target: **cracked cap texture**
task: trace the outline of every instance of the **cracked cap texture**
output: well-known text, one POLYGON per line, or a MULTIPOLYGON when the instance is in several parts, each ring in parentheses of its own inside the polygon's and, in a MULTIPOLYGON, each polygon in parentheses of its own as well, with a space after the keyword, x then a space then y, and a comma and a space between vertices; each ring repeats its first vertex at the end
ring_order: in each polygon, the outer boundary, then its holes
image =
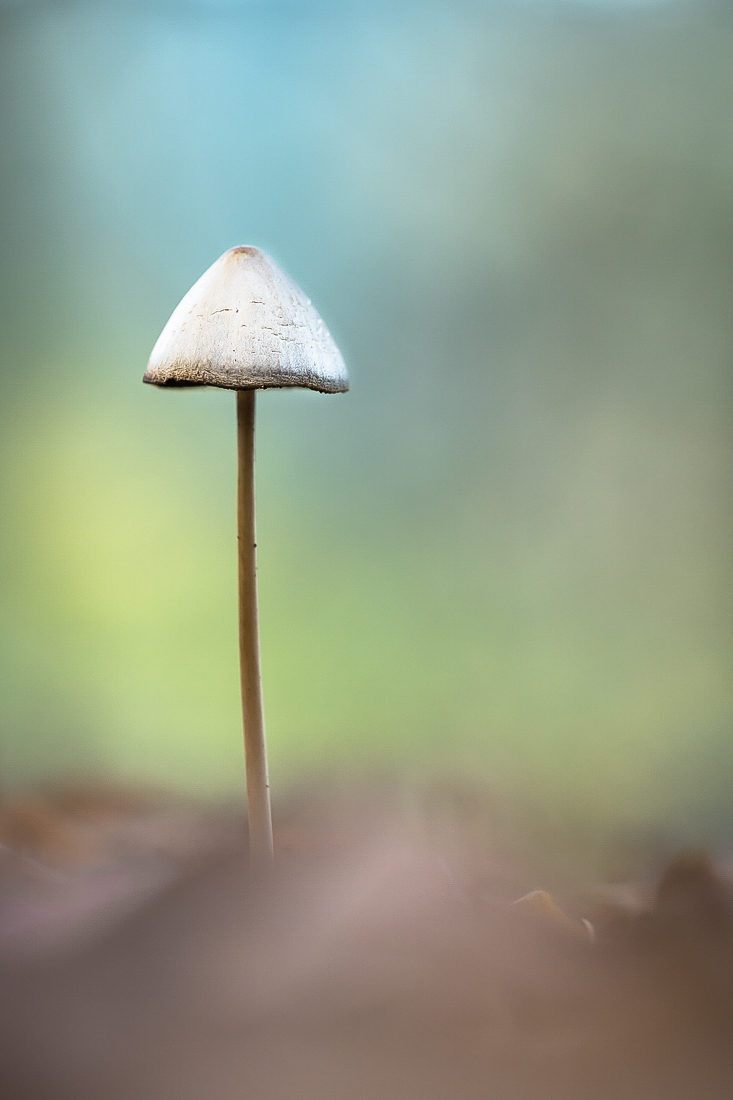
POLYGON ((329 393, 348 391, 348 377, 344 362, 325 324, 303 291, 262 250, 244 245, 230 250, 218 259, 191 288, 174 311, 153 348, 143 382, 164 386, 210 386, 233 389, 303 387, 329 393))

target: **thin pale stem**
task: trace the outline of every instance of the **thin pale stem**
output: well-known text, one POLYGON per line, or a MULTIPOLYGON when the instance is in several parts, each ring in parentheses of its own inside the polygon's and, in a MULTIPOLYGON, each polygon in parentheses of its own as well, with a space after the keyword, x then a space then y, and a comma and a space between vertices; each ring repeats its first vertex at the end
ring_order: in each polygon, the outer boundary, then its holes
POLYGON ((239 635, 241 687, 245 753, 250 856, 255 865, 269 865, 273 859, 273 841, 261 677, 258 613, 255 514, 255 390, 238 390, 237 395, 237 451, 238 457, 237 512, 239 597, 239 635))

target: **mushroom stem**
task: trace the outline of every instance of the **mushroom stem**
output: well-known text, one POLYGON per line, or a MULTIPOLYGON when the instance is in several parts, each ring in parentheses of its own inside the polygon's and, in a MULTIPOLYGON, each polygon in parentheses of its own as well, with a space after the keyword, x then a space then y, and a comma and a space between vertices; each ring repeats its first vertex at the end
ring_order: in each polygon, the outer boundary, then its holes
POLYGON ((262 693, 259 639, 255 518, 255 457, 254 453, 255 389, 237 390, 237 451, 238 461, 237 506, 240 670, 245 752, 250 855, 252 862, 258 865, 269 865, 273 859, 273 840, 262 693))

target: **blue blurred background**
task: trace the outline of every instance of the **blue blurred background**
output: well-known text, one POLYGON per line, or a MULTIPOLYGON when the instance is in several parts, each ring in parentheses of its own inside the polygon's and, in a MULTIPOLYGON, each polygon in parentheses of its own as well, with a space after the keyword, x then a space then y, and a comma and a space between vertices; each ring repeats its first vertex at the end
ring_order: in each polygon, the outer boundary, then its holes
POLYGON ((733 286, 733 11, 727 3, 444 0, 293 0, 128 2, 0 2, 1 314, 0 767, 5 788, 72 774, 130 777, 221 798, 243 789, 237 669, 234 521, 234 402, 230 392, 159 392, 140 383, 151 346, 181 295, 224 249, 245 242, 267 249, 312 298, 345 354, 353 385, 346 397, 272 391, 259 397, 258 490, 263 661, 271 766, 276 794, 328 766, 476 776, 553 812, 630 825, 674 825, 691 836, 728 834, 733 824, 731 293, 733 286))

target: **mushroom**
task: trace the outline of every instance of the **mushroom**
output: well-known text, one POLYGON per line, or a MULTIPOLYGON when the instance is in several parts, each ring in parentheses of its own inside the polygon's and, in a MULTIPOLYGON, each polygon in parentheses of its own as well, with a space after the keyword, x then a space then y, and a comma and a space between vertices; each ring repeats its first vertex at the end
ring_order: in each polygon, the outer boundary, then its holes
POLYGON ((261 680, 256 567, 254 464, 255 389, 305 387, 329 394, 349 390, 345 364, 328 330, 307 297, 267 254, 247 245, 228 250, 198 280, 175 309, 154 346, 143 381, 160 387, 209 386, 237 390, 237 448, 238 464, 237 503, 240 669, 245 751, 250 856, 254 863, 268 865, 274 856, 261 680))

